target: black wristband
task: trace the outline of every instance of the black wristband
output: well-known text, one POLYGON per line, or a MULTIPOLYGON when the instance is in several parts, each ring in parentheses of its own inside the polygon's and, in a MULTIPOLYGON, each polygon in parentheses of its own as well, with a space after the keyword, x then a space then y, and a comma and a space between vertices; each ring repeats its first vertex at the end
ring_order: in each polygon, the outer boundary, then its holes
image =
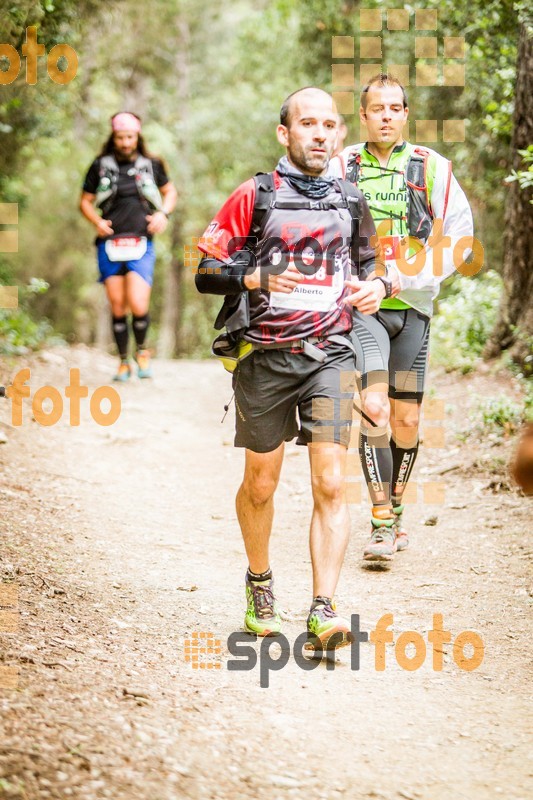
POLYGON ((391 297, 392 289, 392 284, 390 280, 384 276, 376 276, 371 280, 377 280, 381 281, 385 288, 385 295, 384 299, 387 299, 391 297))

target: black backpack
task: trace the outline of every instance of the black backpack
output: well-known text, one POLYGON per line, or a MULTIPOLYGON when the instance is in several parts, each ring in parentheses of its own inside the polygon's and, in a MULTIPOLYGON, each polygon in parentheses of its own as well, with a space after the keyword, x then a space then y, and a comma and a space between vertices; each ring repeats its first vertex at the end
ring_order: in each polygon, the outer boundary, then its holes
MULTIPOLYGON (((254 251, 257 244, 261 239, 268 217, 274 208, 293 209, 313 209, 348 208, 352 219, 352 236, 351 259, 353 264, 359 264, 359 239, 358 234, 362 213, 359 200, 359 193, 350 181, 337 178, 337 182, 341 190, 341 201, 336 205, 329 201, 311 200, 302 196, 302 201, 277 201, 273 173, 259 173, 254 176, 255 190, 255 200, 250 229, 243 249, 254 251)), ((248 291, 237 295, 230 295, 226 297, 214 323, 215 330, 220 330, 225 326, 229 342, 235 343, 249 325, 248 291)))

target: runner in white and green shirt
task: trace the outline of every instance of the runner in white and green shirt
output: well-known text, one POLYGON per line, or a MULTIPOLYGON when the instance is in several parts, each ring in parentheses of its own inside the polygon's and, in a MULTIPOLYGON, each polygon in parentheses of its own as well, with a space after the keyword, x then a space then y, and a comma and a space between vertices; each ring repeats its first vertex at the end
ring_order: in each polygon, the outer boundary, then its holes
POLYGON ((371 538, 364 552, 364 561, 388 564, 396 551, 407 548, 408 536, 402 520, 404 490, 411 474, 418 450, 418 430, 427 364, 430 319, 441 282, 458 268, 469 253, 473 234, 472 214, 467 200, 452 172, 451 163, 433 150, 416 146, 403 140, 402 132, 409 113, 404 87, 392 76, 378 75, 372 79, 361 94, 360 118, 368 131, 368 141, 345 148, 330 164, 330 173, 352 180, 363 192, 375 223, 382 253, 387 265, 387 275, 383 278, 388 293, 376 315, 364 316, 354 310, 353 340, 357 353, 356 366, 361 375, 360 385, 362 409, 373 425, 362 417, 359 443, 362 466, 372 502, 371 538))

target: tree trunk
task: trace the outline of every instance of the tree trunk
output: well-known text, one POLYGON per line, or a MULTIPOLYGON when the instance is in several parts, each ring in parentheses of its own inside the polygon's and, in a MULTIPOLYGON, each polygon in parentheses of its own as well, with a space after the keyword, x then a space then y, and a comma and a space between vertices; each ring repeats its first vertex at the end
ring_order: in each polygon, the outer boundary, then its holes
MULTIPOLYGON (((516 180, 509 185, 505 217, 503 281, 504 290, 497 323, 485 350, 485 357, 497 357, 504 349, 509 349, 512 359, 529 373, 533 370, 531 355, 531 343, 533 336, 533 312, 532 308, 533 286, 533 271, 531 267, 533 236, 533 219, 530 190, 521 188, 516 180)), ((528 37, 526 25, 520 24, 515 105, 513 121, 512 156, 515 171, 523 168, 522 158, 517 151, 533 143, 533 37, 528 37)))

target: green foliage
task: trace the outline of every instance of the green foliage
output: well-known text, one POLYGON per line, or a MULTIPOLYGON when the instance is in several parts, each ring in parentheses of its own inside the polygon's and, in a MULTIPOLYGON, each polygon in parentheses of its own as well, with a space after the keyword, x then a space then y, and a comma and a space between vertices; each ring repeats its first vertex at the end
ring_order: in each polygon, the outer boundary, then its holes
POLYGON ((46 343, 50 344, 59 341, 54 335, 53 329, 48 320, 42 318, 35 321, 32 314, 32 301, 35 296, 46 293, 49 287, 46 282, 36 278, 32 278, 27 286, 19 287, 19 305, 17 309, 9 310, 0 310, 0 353, 7 355, 20 355, 39 348, 46 343))
POLYGON ((452 292, 447 298, 439 303, 437 314, 432 322, 431 330, 432 340, 432 361, 445 367, 447 371, 459 370, 464 373, 471 371, 479 361, 481 354, 495 324, 503 283, 496 271, 490 270, 475 279, 463 278, 454 282, 452 292))
POLYGON ((507 434, 512 434, 517 432, 525 420, 525 410, 524 405, 514 402, 511 398, 504 396, 490 398, 481 401, 477 410, 479 419, 478 427, 487 432, 495 432, 502 431, 507 434))
MULTIPOLYGON (((523 158, 524 163, 528 165, 527 170, 512 170, 511 174, 505 179, 506 183, 518 181, 520 188, 524 190, 530 189, 533 185, 533 145, 529 145, 526 150, 518 150, 518 152, 523 158)), ((533 204, 533 196, 529 202, 533 204)))

